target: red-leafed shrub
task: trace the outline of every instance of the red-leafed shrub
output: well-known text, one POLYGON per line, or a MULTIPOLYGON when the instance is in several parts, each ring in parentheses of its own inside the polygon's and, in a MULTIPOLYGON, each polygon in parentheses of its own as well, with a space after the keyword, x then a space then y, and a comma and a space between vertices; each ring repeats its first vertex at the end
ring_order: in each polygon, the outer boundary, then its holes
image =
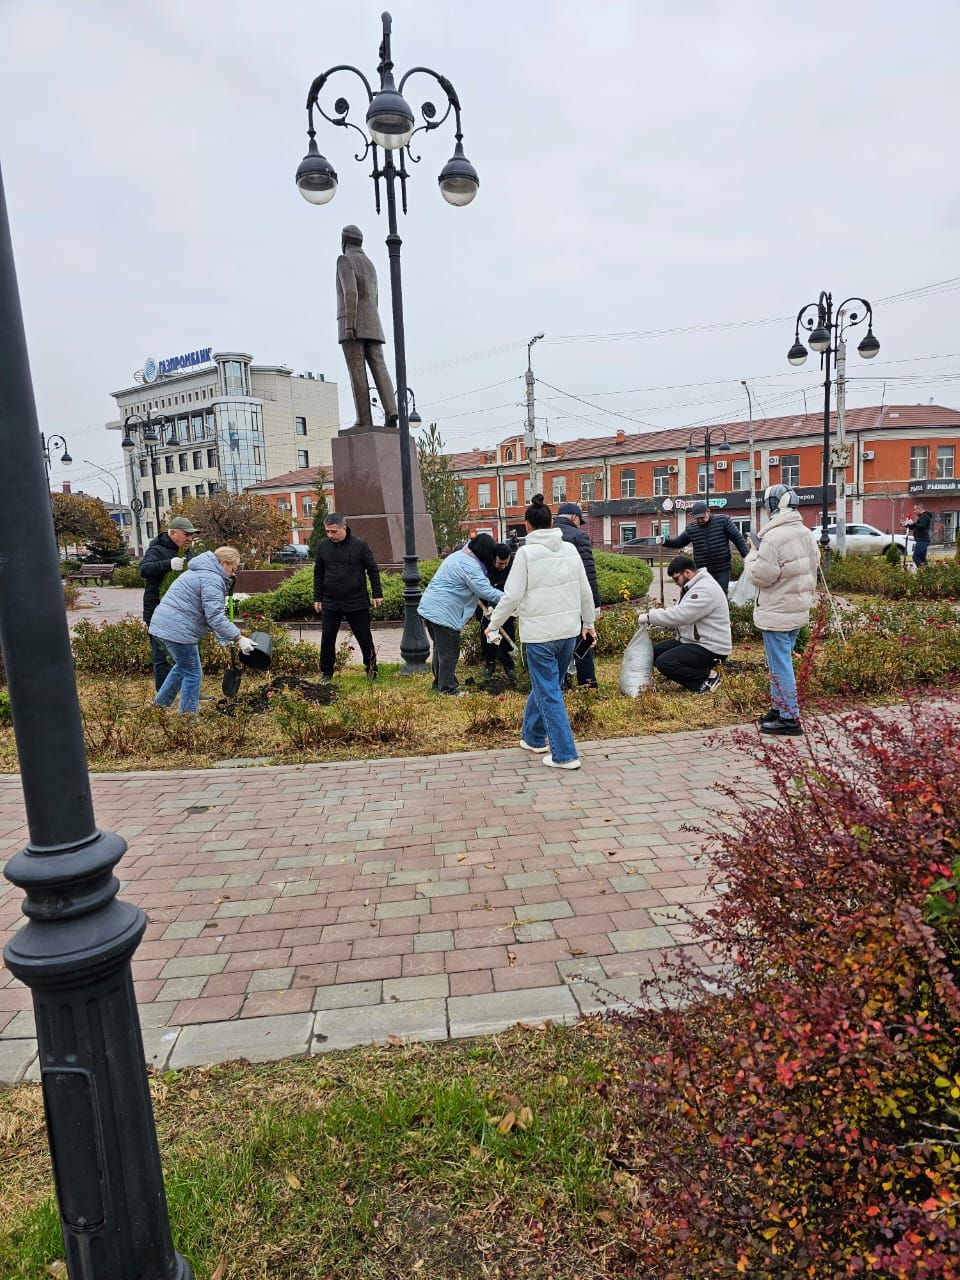
POLYGON ((640 1275, 658 1280, 745 1275, 760 1277, 960 1277, 960 918, 960 722, 956 702, 884 712, 856 712, 826 722, 803 747, 745 739, 741 747, 765 765, 767 782, 753 795, 736 795, 734 830, 715 835, 713 851, 717 879, 726 885, 717 910, 692 930, 712 961, 709 992, 691 967, 667 975, 686 987, 688 1002, 667 1012, 638 1012, 623 1020, 636 1051, 603 1086, 615 1115, 614 1158, 638 1176, 632 1237, 640 1275), (663 1048, 650 1056, 652 1036, 663 1048))

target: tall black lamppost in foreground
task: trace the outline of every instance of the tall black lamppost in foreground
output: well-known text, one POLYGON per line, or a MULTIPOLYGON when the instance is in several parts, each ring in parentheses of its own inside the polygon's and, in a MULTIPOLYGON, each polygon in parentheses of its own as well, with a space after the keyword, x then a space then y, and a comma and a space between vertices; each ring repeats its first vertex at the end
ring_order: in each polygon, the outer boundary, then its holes
POLYGON ((716 448, 718 452, 730 452, 730 447, 725 430, 721 428, 714 432, 708 428, 692 431, 688 438, 688 444, 685 451, 687 456, 696 456, 702 451, 704 455, 706 472, 705 481, 705 499, 709 508, 710 497, 712 489, 712 480, 711 461, 715 438, 717 439, 716 448))
POLYGON ((788 362, 797 368, 805 362, 808 351, 799 338, 799 328, 804 327, 810 334, 808 341, 810 349, 820 355, 824 374, 823 444, 822 471, 822 501, 820 542, 825 558, 829 556, 828 507, 828 492, 831 466, 830 441, 831 358, 836 356, 838 342, 845 328, 855 326, 867 320, 869 329, 856 348, 863 359, 873 359, 881 347, 872 330, 872 306, 866 299, 854 296, 841 303, 834 316, 831 293, 822 291, 816 303, 810 302, 800 309, 796 322, 794 343, 788 353, 788 362))
POLYGON ((47 437, 41 430, 40 435, 41 447, 48 490, 50 482, 51 453, 59 453, 60 461, 66 465, 72 464, 73 459, 69 452, 66 440, 62 435, 57 434, 47 437))
POLYGON ((315 138, 314 109, 331 124, 355 130, 363 140, 363 149, 354 157, 362 163, 372 153, 376 211, 381 212, 380 181, 385 183, 388 220, 387 248, 389 253, 396 374, 404 535, 404 625, 399 648, 407 673, 424 670, 429 651, 426 635, 417 611, 421 596, 415 534, 406 375, 406 361, 396 187, 399 178, 402 209, 407 213, 405 152, 413 163, 421 159, 410 151, 410 141, 417 132, 435 130, 454 113, 456 143, 453 155, 442 168, 438 178, 441 194, 453 206, 469 205, 478 191, 478 173, 463 153, 460 100, 450 80, 425 66, 414 66, 395 84, 391 51, 392 16, 385 12, 382 16, 383 36, 379 52, 379 89, 374 91, 365 75, 353 66, 338 64, 319 75, 310 86, 307 98, 309 148, 296 173, 297 187, 308 202, 322 206, 335 196, 338 180, 334 167, 318 150, 315 138), (336 72, 349 72, 359 78, 366 96, 365 130, 348 119, 351 104, 342 96, 334 102, 332 116, 322 108, 317 97, 329 79, 336 72), (416 73, 433 77, 445 95, 448 107, 438 119, 436 106, 430 101, 421 104, 422 124, 415 127, 415 115, 402 94, 407 80, 416 73))
POLYGON ((32 989, 45 1111, 68 1273, 72 1280, 191 1280, 191 1268, 173 1249, 131 972, 131 959, 146 926, 142 910, 118 899, 114 868, 127 847, 122 837, 96 828, 62 589, 4 195, 0 180, 0 457, 0 634, 20 765, 30 842, 7 863, 5 876, 27 893, 22 908, 29 920, 4 947, 4 961, 11 972, 32 989))

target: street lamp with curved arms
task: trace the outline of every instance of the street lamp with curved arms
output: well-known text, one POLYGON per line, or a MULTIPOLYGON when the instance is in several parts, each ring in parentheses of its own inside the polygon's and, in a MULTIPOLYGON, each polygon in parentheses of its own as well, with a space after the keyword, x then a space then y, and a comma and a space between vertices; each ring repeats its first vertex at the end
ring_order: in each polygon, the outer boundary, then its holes
POLYGON ((363 143, 354 158, 361 163, 372 155, 376 212, 381 213, 381 180, 385 187, 388 221, 387 249, 389 254, 399 427, 401 482, 404 525, 404 623, 400 645, 402 674, 423 673, 429 652, 426 635, 417 611, 421 596, 413 504, 413 475, 410 451, 410 424, 406 379, 406 360, 396 188, 399 180, 401 209, 407 214, 407 157, 413 165, 421 161, 409 145, 416 134, 436 130, 453 114, 455 143, 454 153, 441 170, 437 180, 444 200, 457 207, 469 204, 476 196, 480 178, 463 151, 460 100, 450 80, 426 66, 412 66, 396 84, 391 49, 392 17, 384 11, 378 64, 379 88, 375 89, 360 69, 347 64, 336 64, 316 77, 309 88, 306 104, 308 119, 308 150, 296 172, 296 184, 302 196, 311 204, 324 205, 335 196, 339 179, 333 166, 316 145, 315 112, 335 126, 356 131, 363 143), (365 130, 348 118, 352 107, 346 97, 337 97, 329 114, 318 98, 332 76, 346 72, 358 78, 366 99, 365 130), (420 125, 403 93, 408 81, 417 74, 431 77, 443 92, 447 106, 442 115, 429 99, 420 106, 420 125))
POLYGON ((869 329, 856 348, 862 359, 873 359, 881 347, 872 330, 872 307, 869 301, 859 296, 848 297, 834 312, 831 292, 821 291, 818 300, 804 305, 797 314, 794 342, 787 354, 788 362, 795 367, 802 367, 807 357, 807 350, 800 338, 800 329, 804 328, 809 334, 809 348, 820 355, 824 374, 823 447, 822 470, 822 498, 820 543, 826 560, 829 555, 830 545, 828 527, 828 493, 830 474, 830 423, 831 359, 836 357, 845 330, 866 322, 869 329))
POLYGON ((714 438, 717 438, 716 448, 718 452, 729 452, 731 447, 728 441, 725 429, 720 428, 715 431, 708 428, 690 431, 685 452, 687 456, 696 456, 702 451, 704 455, 706 471, 705 499, 709 508, 712 485, 711 457, 714 446, 714 438))
POLYGON ((58 454, 61 462, 65 465, 72 465, 73 459, 69 452, 66 440, 61 434, 55 434, 48 437, 41 430, 40 439, 48 490, 50 486, 51 453, 58 454))

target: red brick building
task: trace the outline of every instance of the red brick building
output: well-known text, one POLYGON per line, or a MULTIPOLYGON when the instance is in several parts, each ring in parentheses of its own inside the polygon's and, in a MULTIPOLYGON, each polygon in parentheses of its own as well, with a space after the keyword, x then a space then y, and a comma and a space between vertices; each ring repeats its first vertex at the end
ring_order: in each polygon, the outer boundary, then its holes
MULTIPOLYGON (((310 536, 316 499, 318 475, 321 469, 316 466, 293 471, 247 486, 245 491, 263 498, 283 513, 289 521, 290 533, 289 541, 293 544, 307 544, 310 536)), ((327 467, 322 469, 324 474, 323 491, 327 501, 328 510, 335 510, 332 468, 327 467)))
MULTIPOLYGON (((686 455, 690 428, 643 433, 620 431, 610 437, 578 439, 554 444, 540 441, 539 474, 547 502, 579 501, 587 516, 587 529, 596 545, 614 546, 628 539, 676 531, 687 522, 686 510, 707 488, 705 457, 686 455), (669 515, 661 509, 666 496, 675 504, 669 515)), ((884 530, 899 530, 919 498, 934 512, 934 541, 952 541, 960 527, 960 411, 933 405, 894 405, 847 410, 845 427, 852 458, 846 471, 847 523, 868 523, 884 530)), ((798 490, 805 522, 818 525, 822 506, 823 414, 802 414, 754 421, 754 458, 749 457, 747 421, 711 425, 714 440, 710 484, 711 504, 748 528, 751 484, 760 494, 767 485, 783 481, 798 490), (724 430, 731 450, 718 453, 715 444, 724 430)), ((467 492, 471 514, 465 530, 487 530, 499 539, 523 528, 523 512, 530 493, 530 471, 521 433, 491 448, 455 454, 451 461, 467 492)), ((827 490, 832 514, 834 489, 827 490)))

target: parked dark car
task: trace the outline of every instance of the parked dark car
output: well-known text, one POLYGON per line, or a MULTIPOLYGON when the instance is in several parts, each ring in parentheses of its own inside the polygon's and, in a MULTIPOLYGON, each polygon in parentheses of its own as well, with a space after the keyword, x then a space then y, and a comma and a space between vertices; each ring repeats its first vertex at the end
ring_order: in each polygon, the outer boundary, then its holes
POLYGON ((656 536, 646 536, 629 540, 621 544, 614 546, 613 550, 623 554, 632 555, 649 560, 657 560, 660 555, 661 539, 656 536))
POLYGON ((306 545, 288 544, 271 556, 271 563, 305 565, 309 557, 309 550, 306 545))

